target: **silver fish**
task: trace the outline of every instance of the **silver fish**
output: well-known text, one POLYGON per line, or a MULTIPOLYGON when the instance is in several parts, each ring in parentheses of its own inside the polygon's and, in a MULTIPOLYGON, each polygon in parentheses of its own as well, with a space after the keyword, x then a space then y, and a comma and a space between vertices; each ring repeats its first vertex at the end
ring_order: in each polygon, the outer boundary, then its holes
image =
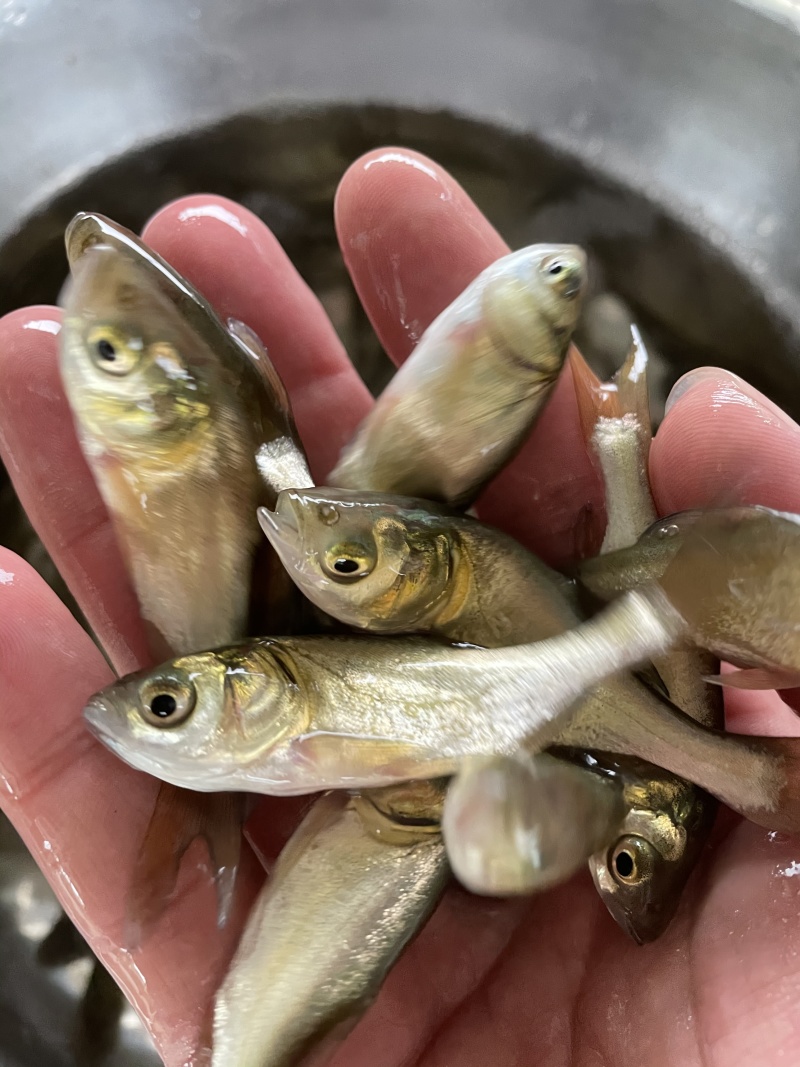
POLYGON ((431 912, 447 879, 447 865, 442 862, 444 847, 439 834, 401 845, 383 843, 364 831, 357 800, 336 792, 319 799, 287 845, 253 908, 232 964, 215 1000, 213 1067, 293 1067, 312 1049, 321 1054, 342 1038, 374 999, 389 968, 431 912), (345 947, 358 945, 358 952, 347 952, 345 947))
POLYGON ((413 353, 396 374, 345 450, 328 481, 341 487, 398 492, 467 507, 496 472, 516 454, 545 403, 562 367, 579 313, 586 277, 586 260, 583 251, 573 246, 534 245, 503 257, 483 271, 427 329, 413 353))

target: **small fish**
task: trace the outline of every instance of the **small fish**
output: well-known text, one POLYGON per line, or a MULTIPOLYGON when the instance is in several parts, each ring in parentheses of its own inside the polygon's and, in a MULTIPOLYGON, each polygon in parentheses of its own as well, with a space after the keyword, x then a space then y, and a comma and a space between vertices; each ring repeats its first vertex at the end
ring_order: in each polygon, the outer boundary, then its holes
MULTIPOLYGON (((298 587, 318 606, 348 624, 376 632, 426 631, 451 640, 466 640, 489 648, 549 638, 577 625, 571 584, 501 532, 445 508, 410 498, 319 488, 311 490, 288 490, 279 495, 274 513, 262 508, 258 518, 298 587)), ((654 820, 679 818, 672 830, 684 847, 670 850, 669 859, 649 866, 637 896, 637 876, 628 877, 622 893, 609 891, 598 871, 608 863, 605 849, 590 865, 601 895, 616 919, 640 944, 660 936, 680 900, 681 877, 686 881, 696 861, 703 835, 711 828, 715 807, 712 799, 691 784, 677 781, 667 809, 662 808, 666 773, 654 767, 639 783, 637 806, 622 834, 627 840, 635 826, 645 848, 657 851, 660 839, 646 840, 643 815, 649 795, 654 820)), ((583 722, 586 736, 592 739, 609 707, 617 716, 651 697, 641 682, 616 678, 583 699, 576 714, 575 731, 583 722)), ((694 663, 682 661, 669 677, 680 706, 692 712, 697 686, 705 690, 694 663)), ((628 789, 642 765, 633 760, 625 778, 628 789)))
POLYGON ((716 803, 708 794, 666 771, 632 757, 555 749, 551 751, 606 776, 621 789, 625 815, 613 839, 592 858, 590 869, 599 893, 614 920, 639 945, 658 939, 672 921, 686 883, 704 848, 716 813, 716 803))
POLYGON ((396 374, 346 449, 328 480, 333 485, 414 495, 460 507, 467 507, 493 475, 517 453, 545 403, 562 368, 580 309, 586 278, 586 255, 576 246, 535 245, 507 255, 485 269, 427 329, 413 353, 396 374))
MULTIPOLYGON (((582 564, 579 573, 581 582, 596 596, 607 600, 621 592, 655 580, 684 620, 687 638, 721 658, 748 671, 743 684, 764 688, 785 688, 800 685, 800 516, 773 511, 762 507, 738 507, 729 509, 683 512, 661 520, 649 528, 634 546, 582 564), (751 668, 760 672, 750 677, 751 668)), ((721 684, 737 683, 736 675, 716 677, 721 684)))
POLYGON ((257 506, 275 498, 258 471, 259 451, 279 438, 293 435, 285 396, 270 398, 253 363, 242 351, 226 365, 187 324, 141 266, 111 246, 92 245, 73 266, 73 282, 65 308, 61 369, 81 444, 108 507, 151 634, 155 653, 162 655, 210 647, 245 632, 258 530, 251 518, 257 506))
POLYGON ((599 849, 605 849, 618 835, 626 813, 622 790, 614 779, 600 777, 545 754, 468 760, 450 786, 444 806, 442 828, 448 858, 456 876, 470 891, 487 895, 508 895, 540 891, 567 880, 599 849))
POLYGON ((226 649, 182 657, 152 671, 140 671, 109 687, 91 701, 84 713, 91 729, 110 749, 133 766, 173 784, 203 791, 229 790, 284 795, 314 792, 329 788, 372 788, 411 779, 450 776, 464 755, 512 754, 525 738, 547 744, 569 719, 579 698, 592 686, 669 647, 676 640, 670 613, 655 595, 629 594, 615 601, 595 618, 549 640, 503 649, 458 648, 424 638, 312 637, 254 639, 226 649))
POLYGON ((389 969, 432 910, 449 877, 441 836, 424 836, 404 844, 387 844, 364 832, 357 800, 341 792, 324 795, 312 808, 284 850, 252 910, 238 949, 215 1001, 213 1067, 295 1067, 311 1051, 322 1054, 342 1039, 376 996, 389 969))
POLYGON ((90 730, 128 764, 175 784, 203 791, 236 790, 273 795, 301 794, 329 789, 370 789, 410 780, 452 776, 469 755, 513 755, 519 747, 551 745, 638 757, 700 786, 749 819, 774 830, 800 830, 800 739, 738 735, 701 726, 633 677, 622 674, 609 684, 603 681, 664 650, 675 638, 660 601, 644 591, 625 594, 593 619, 560 636, 529 645, 493 650, 449 646, 424 638, 318 637, 255 639, 227 649, 183 657, 153 670, 131 674, 94 697, 84 711, 90 730))
POLYGON ((536 641, 562 633, 578 621, 570 602, 572 584, 519 545, 513 538, 448 508, 410 497, 318 487, 313 489, 285 490, 279 495, 274 511, 259 508, 260 524, 296 585, 316 606, 346 624, 377 633, 431 632, 441 637, 493 648, 536 641))
MULTIPOLYGON (((248 615, 257 633, 268 627, 265 612, 276 630, 291 628, 285 615, 291 589, 271 553, 261 552, 251 515, 258 504, 269 503, 284 484, 311 483, 285 392, 257 338, 240 323, 224 326, 201 295, 135 236, 102 216, 78 215, 65 235, 73 278, 67 293, 60 368, 81 444, 111 516, 149 634, 154 660, 238 639, 248 631, 248 615), (271 567, 273 579, 265 598, 250 596, 271 567)), ((128 935, 134 945, 162 912, 174 886, 181 857, 197 835, 207 839, 220 901, 220 921, 225 921, 240 847, 242 811, 228 798, 204 798, 163 785, 145 836, 131 888, 128 935)))
MULTIPOLYGON (((590 860, 590 869, 599 892, 614 919, 640 944, 654 940, 664 932, 679 905, 681 894, 713 826, 717 804, 708 794, 678 777, 631 758, 617 757, 614 772, 623 782, 630 804, 620 840, 590 860)), ((648 354, 636 327, 632 327, 632 342, 628 357, 612 383, 601 385, 576 350, 570 356, 581 422, 587 444, 598 460, 604 481, 607 523, 600 552, 601 556, 633 544, 657 517, 649 482, 649 450, 652 436, 647 378, 648 354)), ((672 703, 703 725, 721 728, 725 722, 722 695, 707 684, 703 677, 718 669, 718 662, 705 651, 686 647, 655 659, 656 683, 664 688, 672 703)), ((589 766, 598 767, 597 758, 585 753, 589 766)))

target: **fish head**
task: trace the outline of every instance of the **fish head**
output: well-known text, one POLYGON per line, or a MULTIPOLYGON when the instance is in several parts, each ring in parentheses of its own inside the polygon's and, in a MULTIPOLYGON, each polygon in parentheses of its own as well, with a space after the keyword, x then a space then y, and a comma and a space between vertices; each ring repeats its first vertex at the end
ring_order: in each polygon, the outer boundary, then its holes
POLYGON ((697 862, 716 813, 716 803, 700 789, 664 773, 652 766, 629 761, 629 769, 636 768, 636 777, 624 782, 624 797, 628 810, 620 835, 607 850, 591 858, 590 868, 599 893, 615 921, 639 944, 649 943, 662 935, 675 915, 684 887, 697 862))
POLYGON ((482 296, 483 316, 489 335, 499 347, 513 353, 515 360, 548 378, 554 378, 561 370, 571 336, 579 317, 587 276, 585 253, 578 246, 534 245, 523 249, 497 262, 495 273, 489 272, 482 296))
POLYGON ((163 448, 185 444, 192 432, 206 424, 212 392, 201 370, 213 358, 145 268, 119 249, 97 243, 87 248, 73 265, 64 306, 65 313, 61 339, 61 374, 81 432, 113 449, 128 450, 157 433, 163 448))
POLYGON ((137 672, 124 678, 92 697, 83 712, 90 730, 109 749, 132 766, 180 787, 210 791, 240 788, 240 771, 257 755, 306 723, 297 713, 302 704, 294 676, 266 641, 180 657, 153 669, 137 672))
POLYGON ((669 882, 670 861, 666 860, 650 841, 638 835, 623 835, 610 847, 602 860, 594 859, 591 865, 595 883, 602 898, 613 918, 637 944, 645 944, 657 939, 669 925, 678 903, 671 893, 664 893, 665 882, 669 882))
POLYGON ((313 603, 345 624, 376 631, 411 630, 419 626, 445 593, 451 576, 452 548, 456 535, 448 525, 449 511, 413 499, 374 493, 319 488, 308 490, 285 490, 279 494, 274 511, 259 509, 259 523, 297 585, 313 603))

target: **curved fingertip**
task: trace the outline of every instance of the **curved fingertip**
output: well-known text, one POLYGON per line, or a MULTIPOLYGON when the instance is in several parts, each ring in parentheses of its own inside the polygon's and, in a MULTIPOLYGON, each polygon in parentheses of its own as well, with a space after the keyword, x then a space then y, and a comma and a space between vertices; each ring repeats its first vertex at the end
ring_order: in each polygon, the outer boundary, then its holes
POLYGON ((334 212, 337 234, 345 262, 362 303, 386 351, 396 363, 403 362, 433 319, 451 303, 484 268, 509 251, 507 245, 461 186, 444 168, 419 152, 392 146, 371 151, 352 164, 342 179, 335 198, 334 212))
POLYGON ((683 377, 672 391, 667 414, 653 442, 650 455, 650 473, 654 495, 660 515, 697 507, 722 507, 743 504, 758 504, 786 511, 800 512, 800 427, 772 401, 735 374, 718 368, 701 368, 683 377))
POLYGON ((230 318, 244 322, 257 333, 290 394, 295 420, 315 470, 330 469, 358 423, 367 414, 371 401, 367 388, 362 384, 319 300, 300 276, 271 230, 253 212, 222 196, 199 194, 173 201, 154 215, 143 230, 143 239, 198 288, 225 321, 230 318))

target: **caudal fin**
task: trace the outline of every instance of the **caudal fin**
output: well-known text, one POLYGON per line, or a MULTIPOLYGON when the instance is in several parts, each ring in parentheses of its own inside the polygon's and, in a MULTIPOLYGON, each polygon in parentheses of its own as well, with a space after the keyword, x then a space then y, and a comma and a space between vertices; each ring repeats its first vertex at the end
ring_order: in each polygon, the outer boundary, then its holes
POLYGON ((192 842, 199 837, 205 839, 208 849, 211 873, 215 883, 218 901, 218 924, 223 927, 229 916, 241 847, 242 827, 245 812, 244 798, 238 794, 212 794, 191 792, 164 783, 160 788, 133 873, 127 908, 126 940, 130 950, 138 947, 147 937, 166 910, 174 892, 182 859, 192 842))

